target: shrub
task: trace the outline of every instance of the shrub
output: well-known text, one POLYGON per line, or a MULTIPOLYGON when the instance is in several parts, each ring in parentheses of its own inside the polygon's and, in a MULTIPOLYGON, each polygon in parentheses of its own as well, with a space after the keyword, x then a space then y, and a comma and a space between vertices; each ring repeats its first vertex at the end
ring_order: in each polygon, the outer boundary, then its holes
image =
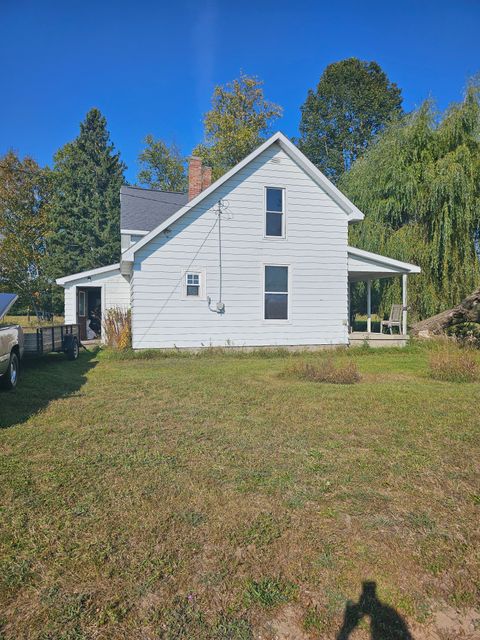
POLYGON ((323 382, 335 384, 353 384, 360 381, 360 375, 356 363, 351 361, 337 367, 332 359, 327 359, 316 365, 305 362, 296 363, 287 368, 287 374, 292 375, 301 379, 316 382, 323 382))
POLYGON ((447 334, 455 338, 461 344, 474 347, 480 349, 480 323, 474 322, 466 322, 450 326, 447 330, 447 334))
POLYGON ((123 309, 119 307, 112 307, 105 312, 103 319, 103 324, 105 340, 106 345, 116 349, 125 350, 131 347, 131 311, 123 309))
POLYGON ((437 380, 451 382, 473 382, 480 379, 480 367, 475 352, 467 348, 460 348, 456 345, 449 342, 440 342, 438 347, 431 355, 429 361, 429 372, 431 377, 437 380))

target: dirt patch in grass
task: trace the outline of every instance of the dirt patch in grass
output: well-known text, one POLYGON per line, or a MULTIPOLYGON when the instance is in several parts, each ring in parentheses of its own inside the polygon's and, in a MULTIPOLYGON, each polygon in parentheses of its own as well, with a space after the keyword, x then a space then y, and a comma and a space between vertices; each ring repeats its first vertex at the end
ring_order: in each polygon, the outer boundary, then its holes
MULTIPOLYGON (((430 348, 322 354, 226 354, 214 352, 194 358, 183 355, 121 361, 104 354, 83 353, 73 364, 54 357, 25 368, 16 392, 0 395, 0 441, 0 633, 6 640, 181 639, 334 638, 343 625, 347 601, 358 602, 364 580, 376 581, 379 599, 404 619, 415 639, 478 637, 479 529, 480 446, 478 432, 479 385, 441 383, 428 376, 430 348), (303 384, 295 377, 281 375, 290 364, 307 362, 316 366, 329 356, 336 363, 354 362, 362 376, 362 385, 303 384), (440 631, 437 612, 449 615, 454 609, 458 629, 440 631)), ((369 638, 368 616, 356 629, 352 638, 369 638)))

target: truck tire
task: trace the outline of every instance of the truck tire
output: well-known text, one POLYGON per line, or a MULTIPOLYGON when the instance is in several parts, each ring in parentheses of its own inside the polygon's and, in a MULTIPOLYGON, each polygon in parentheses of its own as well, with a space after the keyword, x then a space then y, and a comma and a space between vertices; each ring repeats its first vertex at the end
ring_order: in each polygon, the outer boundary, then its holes
POLYGON ((77 337, 73 336, 71 338, 66 346, 66 351, 67 359, 71 360, 75 360, 78 358, 79 354, 79 345, 77 337))
POLYGON ((18 354, 16 351, 12 351, 10 355, 10 359, 8 368, 4 375, 0 379, 0 385, 5 389, 12 390, 17 386, 18 378, 20 370, 20 362, 18 354))

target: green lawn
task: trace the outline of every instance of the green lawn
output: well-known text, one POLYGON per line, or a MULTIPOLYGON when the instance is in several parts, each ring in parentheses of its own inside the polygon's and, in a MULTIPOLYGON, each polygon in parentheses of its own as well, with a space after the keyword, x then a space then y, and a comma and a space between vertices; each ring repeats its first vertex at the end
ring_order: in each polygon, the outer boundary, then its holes
POLYGON ((6 315, 3 319, 1 323, 3 325, 18 324, 23 328, 25 332, 34 332, 37 327, 48 326, 64 324, 64 316, 54 316, 52 321, 39 321, 34 313, 29 316, 25 315, 6 315))
MULTIPOLYGON (((175 355, 145 359, 117 359, 105 353, 83 353, 76 363, 54 355, 26 366, 17 391, 0 394, 1 489, 0 546, 0 638, 20 640, 165 639, 334 638, 342 623, 346 599, 357 600, 364 580, 376 581, 380 600, 396 609, 419 638, 434 626, 438 609, 472 613, 480 599, 479 527, 480 517, 480 385, 438 382, 427 377, 428 348, 414 345, 403 350, 358 350, 333 354, 336 361, 355 360, 363 377, 357 385, 318 384, 281 375, 290 364, 302 359, 313 363, 329 354, 288 355, 280 353, 175 355)), ((368 638, 364 621, 354 638, 368 638)), ((407 637, 386 630, 383 639, 407 637)))

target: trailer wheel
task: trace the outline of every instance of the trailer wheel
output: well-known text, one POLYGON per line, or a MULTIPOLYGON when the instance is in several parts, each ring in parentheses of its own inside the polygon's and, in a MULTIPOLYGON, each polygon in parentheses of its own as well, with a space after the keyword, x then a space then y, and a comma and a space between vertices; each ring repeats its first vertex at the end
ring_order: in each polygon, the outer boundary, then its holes
POLYGON ((69 340, 66 350, 67 359, 71 360, 75 360, 78 358, 79 354, 79 345, 77 337, 73 336, 71 340, 69 340))
POLYGON ((0 379, 0 385, 4 388, 10 390, 14 389, 17 385, 20 368, 20 364, 19 357, 16 351, 12 351, 10 355, 10 359, 8 368, 4 375, 0 379))

